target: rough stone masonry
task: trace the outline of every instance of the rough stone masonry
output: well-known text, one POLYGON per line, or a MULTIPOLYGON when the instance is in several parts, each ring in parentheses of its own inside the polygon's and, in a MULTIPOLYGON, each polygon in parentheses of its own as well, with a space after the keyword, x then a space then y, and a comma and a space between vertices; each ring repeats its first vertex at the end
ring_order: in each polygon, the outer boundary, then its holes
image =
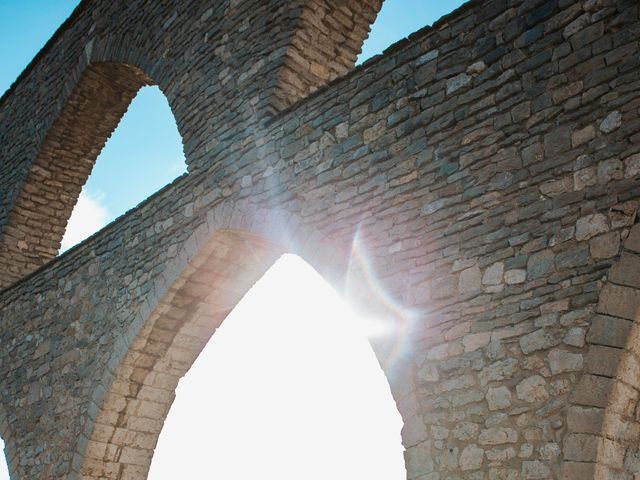
POLYGON ((354 60, 380 7, 381 0, 134 0, 130 1, 84 0, 0 101, 0 429, 13 479, 144 479, 177 383, 236 302, 284 251, 297 253, 372 314, 395 318, 395 334, 375 346, 403 419, 407 475, 410 480, 640 479, 640 226, 636 217, 640 195, 640 25, 638 0, 474 0, 355 70, 354 60), (189 172, 71 251, 56 257, 66 222, 99 152, 140 87, 156 83, 168 98, 184 142, 189 172))

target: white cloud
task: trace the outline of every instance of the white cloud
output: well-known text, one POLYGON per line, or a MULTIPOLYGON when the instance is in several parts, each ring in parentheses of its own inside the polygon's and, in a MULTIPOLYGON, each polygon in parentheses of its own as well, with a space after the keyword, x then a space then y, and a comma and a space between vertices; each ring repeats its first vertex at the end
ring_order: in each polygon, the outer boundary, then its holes
POLYGON ((111 215, 106 207, 101 203, 105 195, 88 193, 83 190, 80 195, 77 203, 71 215, 62 242, 61 253, 80 242, 106 225, 110 219, 111 215))

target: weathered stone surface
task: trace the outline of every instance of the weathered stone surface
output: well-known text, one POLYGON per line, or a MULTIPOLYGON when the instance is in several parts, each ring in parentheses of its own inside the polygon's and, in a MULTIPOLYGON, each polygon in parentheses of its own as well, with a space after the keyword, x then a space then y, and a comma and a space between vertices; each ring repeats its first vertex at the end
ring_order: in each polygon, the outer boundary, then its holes
POLYGON ((623 348, 629 336, 632 324, 629 320, 602 315, 595 315, 592 320, 592 323, 587 336, 588 343, 623 348))
POLYGON ((490 382, 495 381, 500 381, 512 378, 517 368, 518 361, 513 358, 509 358, 495 362, 484 368, 480 373, 480 380, 482 385, 485 385, 490 382))
POLYGON ((462 271, 459 278, 459 292, 463 294, 479 290, 481 286, 481 273, 479 267, 476 265, 472 267, 462 271))
POLYGON ((502 427, 493 427, 482 430, 478 438, 478 443, 481 445, 497 445, 515 443, 518 439, 518 433, 514 429, 502 427))
POLYGON ((612 257, 618 254, 620 247, 620 240, 618 232, 609 232, 609 233, 595 237, 590 240, 590 252, 592 257, 598 260, 612 257))
POLYGON ((612 387, 612 379, 593 375, 583 375, 580 379, 579 384, 572 393, 570 400, 573 404, 586 406, 590 406, 603 408, 608 405, 609 394, 612 387))
POLYGON ((574 190, 582 190, 597 183, 597 172, 596 168, 592 167, 588 167, 577 171, 574 174, 574 190))
POLYGON ((486 395, 487 403, 488 401, 489 410, 498 410, 506 408, 511 405, 511 391, 506 387, 502 386, 495 388, 489 388, 486 395))
POLYGON ((636 176, 640 175, 640 154, 636 154, 631 156, 624 161, 625 170, 625 174, 624 174, 626 178, 636 177, 636 176))
POLYGON ((516 385, 516 391, 518 399, 528 402, 536 402, 547 399, 549 395, 547 388, 547 383, 540 375, 534 375, 523 380, 516 385))
POLYGON ((472 79, 470 76, 465 73, 462 73, 452 78, 447 81, 447 86, 446 93, 449 95, 454 93, 470 84, 472 79))
POLYGON ((617 348, 613 348, 608 346, 592 345, 589 349, 586 360, 587 360, 587 370, 590 374, 605 376, 613 378, 618 374, 618 369, 622 356, 623 351, 617 348))
POLYGON ((585 332, 583 328, 577 327, 573 327, 568 330, 563 339, 563 343, 572 346, 580 348, 585 345, 585 332))
POLYGON ((504 277, 506 283, 511 284, 517 284, 524 283, 526 279, 526 274, 527 274, 526 270, 520 269, 512 269, 514 270, 509 270, 505 272, 504 277))
POLYGON ((589 141, 595 137, 596 133, 595 127, 592 125, 588 125, 582 129, 574 131, 571 138, 572 140, 572 145, 574 148, 583 144, 589 141))
POLYGON ((544 251, 537 252, 530 256, 527 265, 527 278, 530 280, 536 279, 547 275, 553 269, 555 256, 551 250, 542 250, 544 251))
POLYGON ((626 248, 640 254, 640 225, 635 225, 631 230, 625 242, 625 246, 626 248))
POLYGON ((621 257, 620 261, 613 265, 610 271, 609 280, 614 283, 640 289, 640 255, 625 253, 621 257))
POLYGON ((609 230, 607 218, 604 214, 593 214, 577 219, 575 236, 578 241, 587 240, 594 236, 609 230))
POLYGON ((471 470, 475 470, 481 467, 483 460, 484 454, 484 450, 474 445, 469 445, 463 449, 460 456, 460 466, 463 471, 471 470))
POLYGON ((548 356, 551 373, 555 375, 566 372, 581 371, 583 367, 583 358, 582 354, 578 354, 556 349, 550 352, 548 356))
POLYGON ((465 352, 472 352, 486 346, 489 342, 491 338, 490 332, 481 332, 483 333, 472 334, 465 336, 462 341, 464 348, 465 352))
POLYGON ((598 312, 611 316, 615 316, 629 320, 636 320, 637 316, 640 311, 640 291, 636 289, 629 287, 612 284, 606 284, 603 288, 599 301, 598 308, 598 312))
POLYGON ((497 262, 486 269, 486 270, 482 278, 482 283, 485 285, 498 285, 502 283, 504 271, 504 262, 497 262))
POLYGON ((609 133, 617 129, 621 126, 622 122, 622 114, 618 111, 613 111, 600 123, 599 127, 601 131, 605 133, 609 133))
POLYGON ((522 469, 521 474, 523 479, 542 479, 549 478, 551 474, 549 467, 543 462, 535 460, 537 461, 524 461, 522 464, 522 469))
POLYGON ((542 328, 520 338, 519 342, 521 349, 524 354, 528 354, 536 351, 550 348, 559 344, 562 340, 552 331, 548 329, 542 328))
POLYGON ((478 0, 354 70, 353 62, 381 2, 260 2, 253 0, 215 4, 187 0, 112 2, 93 0, 84 4, 0 102, 0 284, 11 287, 0 292, 0 431, 5 437, 10 466, 16 479, 123 478, 143 480, 178 381, 237 301, 283 252, 297 252, 375 318, 391 319, 403 334, 373 340, 405 424, 402 432, 409 480, 557 478, 631 478, 637 462, 619 446, 637 444, 638 365, 632 324, 637 320, 637 272, 630 252, 640 253, 637 75, 638 71, 638 11, 635 2, 592 0, 505 2, 478 0), (102 146, 138 89, 156 83, 166 94, 183 137, 190 172, 80 246, 52 262, 69 213, 102 146), (597 453, 585 436, 597 437, 597 453))

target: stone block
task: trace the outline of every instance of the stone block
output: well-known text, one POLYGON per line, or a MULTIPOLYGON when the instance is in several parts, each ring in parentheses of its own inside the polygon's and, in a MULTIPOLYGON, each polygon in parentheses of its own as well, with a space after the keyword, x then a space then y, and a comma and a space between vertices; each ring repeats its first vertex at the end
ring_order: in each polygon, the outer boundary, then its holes
POLYGON ((613 257, 618 254, 620 247, 620 235, 616 230, 593 238, 590 241, 590 254, 594 259, 599 260, 613 257))
POLYGON ((479 266, 475 265, 472 267, 467 269, 460 272, 458 287, 460 294, 470 293, 479 290, 481 287, 481 278, 482 278, 479 266))
POLYGON ((499 426, 501 427, 493 427, 482 430, 478 438, 478 443, 481 445, 498 445, 516 443, 518 440, 518 435, 517 431, 511 428, 499 426))
POLYGON ((604 215, 599 213, 597 214, 593 214, 582 217, 576 222, 576 228, 575 235, 577 240, 580 241, 587 240, 594 236, 608 231, 609 227, 607 217, 604 215))
POLYGON ((505 281, 506 283, 511 285, 524 283, 526 280, 526 274, 527 274, 526 270, 520 269, 514 269, 510 270, 507 270, 504 275, 505 281))
POLYGON ((582 190, 597 183, 597 171, 595 167, 588 167, 576 171, 574 174, 574 191, 582 190))
POLYGON ((571 138, 572 140, 572 147, 575 148, 589 141, 594 138, 596 134, 596 130, 593 125, 589 125, 581 129, 574 131, 571 138))
POLYGON ((546 463, 538 460, 533 460, 531 461, 523 461, 521 471, 521 477, 528 480, 539 479, 546 479, 551 477, 551 471, 546 463))
POLYGON ((609 378, 587 374, 581 376, 578 384, 572 392, 570 399, 571 404, 604 408, 608 406, 608 401, 612 386, 614 381, 609 378))
POLYGON ((549 249, 547 250, 543 250, 535 253, 530 256, 527 262, 527 280, 533 280, 545 276, 553 270, 555 257, 552 251, 549 249))
POLYGON ((545 328, 541 328, 520 338, 519 342, 522 352, 526 355, 539 350, 548 349, 557 345, 562 341, 560 337, 552 331, 545 328))
POLYGON ((570 406, 567 411, 567 426, 571 432, 578 433, 600 434, 605 411, 603 408, 592 408, 577 406, 570 406))
POLYGON ((446 84, 446 92, 448 96, 468 86, 472 81, 472 77, 465 73, 462 73, 448 80, 446 84))
POLYGON ((613 111, 606 116, 601 122, 599 126, 600 130, 605 133, 610 133, 617 129, 621 126, 622 122, 622 114, 618 111, 613 111))
POLYGON ((580 433, 569 433, 565 439, 563 445, 564 459, 572 461, 592 461, 596 459, 599 438, 597 435, 593 435, 580 433))
POLYGON ((625 168, 624 176, 627 178, 632 178, 640 175, 640 154, 636 154, 631 156, 624 160, 624 170, 625 168))
POLYGON ((544 151, 547 156, 553 156, 567 151, 571 149, 571 130, 567 126, 562 126, 554 129, 544 136, 544 151))
POLYGON ((602 345, 620 348, 624 348, 626 344, 633 322, 625 319, 603 315, 595 315, 592 320, 587 336, 587 341, 592 344, 602 345))
POLYGON ((634 288, 607 283, 603 288, 600 294, 598 306, 598 312, 608 315, 635 321, 640 319, 640 290, 634 288))
POLYGON ((595 464, 595 460, 591 460, 591 462, 582 462, 562 461, 562 480, 570 480, 594 478, 595 464))
POLYGON ((616 376, 619 364, 622 357, 623 350, 622 349, 598 345, 590 345, 587 357, 587 371, 591 374, 604 376, 612 378, 616 376))
POLYGON ((484 457, 484 450, 480 448, 475 445, 467 445, 462 451, 460 457, 459 463, 460 467, 463 471, 474 470, 479 469, 482 465, 484 457))
POLYGON ((498 285, 502 283, 504 271, 504 262, 497 262, 492 265, 486 269, 482 279, 482 284, 487 285, 498 285))
POLYGON ((563 342, 564 344, 580 348, 585 345, 585 329, 578 327, 571 327, 567 332, 563 338, 563 342))
POLYGON ((485 397, 488 404, 489 410, 500 410, 509 407, 511 404, 511 393, 509 389, 504 386, 494 388, 489 388, 485 397))
POLYGON ((433 299, 442 299, 447 298, 453 296, 457 294, 458 284, 458 280, 457 276, 451 275, 446 276, 437 278, 432 281, 431 291, 431 295, 433 299))
POLYGON ((635 222, 638 210, 639 202, 635 200, 631 200, 614 206, 610 209, 609 214, 610 223, 612 229, 617 229, 623 227, 633 226, 635 222))
POLYGON ((598 164, 597 171, 597 181, 601 184, 605 184, 613 180, 621 180, 624 176, 624 171, 622 162, 618 158, 614 158, 603 161, 598 164))
POLYGON ((554 375, 567 372, 573 372, 582 370, 583 364, 583 358, 582 354, 569 352, 558 349, 554 349, 549 353, 548 357, 551 373, 554 375))
POLYGON ((640 289, 640 255, 624 252, 619 261, 612 266, 609 273, 609 280, 613 283, 640 289))
POLYGON ((472 352, 489 344, 491 337, 491 332, 481 332, 479 333, 471 334, 467 335, 463 338, 462 343, 464 347, 465 352, 472 352))
POLYGON ((624 246, 628 249, 640 254, 640 224, 633 226, 625 242, 624 246))
POLYGON ((546 400, 549 396, 547 388, 547 382, 540 375, 534 375, 523 380, 516 385, 516 392, 518 399, 531 403, 546 400))

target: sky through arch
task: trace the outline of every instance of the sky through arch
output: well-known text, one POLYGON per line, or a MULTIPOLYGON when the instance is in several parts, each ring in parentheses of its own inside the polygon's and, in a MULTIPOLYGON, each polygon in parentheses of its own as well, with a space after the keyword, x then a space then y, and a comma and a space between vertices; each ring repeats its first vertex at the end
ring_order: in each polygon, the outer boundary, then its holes
POLYGON ((249 291, 216 332, 176 390, 177 395, 160 437, 149 476, 149 480, 167 480, 177 478, 223 478, 230 480, 257 478, 324 480, 344 480, 358 478, 401 480, 406 478, 401 437, 402 422, 385 376, 367 340, 367 321, 358 317, 319 274, 298 256, 288 254, 281 257, 249 291))
POLYGON ((120 215, 134 207, 177 177, 186 172, 186 166, 181 137, 167 99, 157 86, 142 88, 138 93, 98 157, 92 172, 85 185, 67 226, 61 249, 63 251, 78 243, 120 215))

